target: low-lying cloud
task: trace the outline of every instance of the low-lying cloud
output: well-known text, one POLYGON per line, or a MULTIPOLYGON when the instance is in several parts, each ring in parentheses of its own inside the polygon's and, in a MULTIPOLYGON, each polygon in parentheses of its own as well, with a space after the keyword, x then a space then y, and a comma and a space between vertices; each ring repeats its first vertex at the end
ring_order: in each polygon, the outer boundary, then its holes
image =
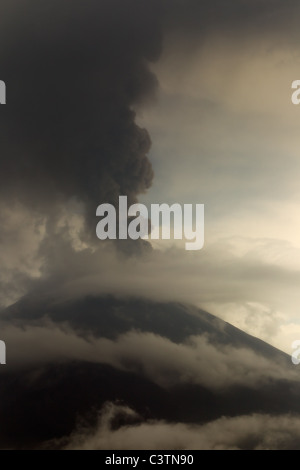
POLYGON ((129 449, 144 450, 258 450, 299 449, 300 431, 300 416, 282 415, 276 416, 257 414, 232 418, 224 417, 200 426, 154 420, 131 425, 126 425, 114 430, 111 425, 112 421, 118 414, 127 415, 129 420, 135 417, 138 421, 140 418, 133 410, 125 406, 108 403, 99 414, 98 424, 95 428, 90 429, 83 426, 72 433, 70 437, 65 439, 64 448, 68 450, 78 449, 83 450, 111 450, 115 449, 124 450, 129 449))
POLYGON ((43 326, 26 326, 19 327, 2 325, 1 334, 7 345, 7 367, 14 369, 26 366, 32 366, 78 360, 79 361, 110 365, 116 369, 141 375, 164 388, 170 388, 179 384, 195 384, 203 386, 211 390, 220 390, 237 386, 256 388, 269 384, 276 380, 289 380, 299 382, 299 377, 297 371, 292 365, 288 367, 286 362, 267 358, 246 347, 235 347, 229 344, 218 344, 217 340, 211 341, 208 335, 191 336, 181 343, 174 342, 169 339, 150 332, 141 332, 133 330, 121 335, 114 340, 106 338, 97 338, 90 335, 81 335, 70 329, 67 324, 59 328, 49 321, 43 326))

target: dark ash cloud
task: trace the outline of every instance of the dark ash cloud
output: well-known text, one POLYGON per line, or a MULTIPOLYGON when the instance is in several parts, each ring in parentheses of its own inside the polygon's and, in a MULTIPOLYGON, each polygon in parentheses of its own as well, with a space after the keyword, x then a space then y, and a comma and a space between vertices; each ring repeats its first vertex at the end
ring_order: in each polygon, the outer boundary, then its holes
POLYGON ((58 203, 65 203, 72 198, 83 204, 86 215, 95 219, 96 207, 102 202, 116 203, 119 195, 128 195, 131 203, 152 184, 153 170, 147 156, 150 148, 150 138, 146 130, 139 128, 135 121, 135 113, 133 107, 152 95, 157 85, 156 79, 148 68, 148 63, 159 56, 161 39, 158 18, 158 2, 154 1, 121 0, 56 1, 44 3, 33 0, 16 3, 17 10, 8 10, 5 4, 0 9, 1 46, 0 51, 0 72, 8 87, 8 103, 5 109, 1 108, 0 123, 1 156, 0 163, 0 196, 2 200, 19 201, 33 209, 55 219, 58 215, 58 203), (11 27, 9 31, 2 25, 10 20, 11 27))

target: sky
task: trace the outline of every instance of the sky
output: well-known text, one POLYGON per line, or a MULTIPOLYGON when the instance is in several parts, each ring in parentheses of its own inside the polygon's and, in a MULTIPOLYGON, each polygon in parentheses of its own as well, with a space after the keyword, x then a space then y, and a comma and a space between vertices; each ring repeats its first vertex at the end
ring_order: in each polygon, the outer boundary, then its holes
MULTIPOLYGON (((169 331, 165 336, 153 324, 149 330, 136 318, 117 336, 101 334, 86 298, 102 298, 98 310, 111 311, 111 325, 129 315, 126 303, 140 297, 146 303, 141 307, 156 317, 149 306, 155 301, 159 310, 173 301, 199 308, 291 355, 293 342, 300 339, 300 230, 299 143, 300 106, 292 104, 292 82, 300 79, 299 3, 295 0, 201 0, 70 0, 43 2, 36 0, 2 0, 0 11, 0 79, 6 82, 7 104, 0 107, 0 339, 6 341, 13 372, 31 367, 44 368, 52 363, 61 368, 61 361, 77 361, 109 367, 125 374, 143 372, 143 378, 162 389, 189 384, 206 387, 215 394, 226 388, 244 386, 257 390, 264 381, 298 381, 296 367, 286 368, 239 344, 218 345, 223 323, 209 319, 218 330, 216 346, 209 335, 189 334, 177 342, 169 331), (96 236, 96 208, 103 203, 117 204, 119 195, 127 195, 129 203, 200 204, 205 205, 205 243, 202 250, 185 251, 184 240, 99 241, 96 236), (106 295, 123 301, 125 305, 105 303, 106 295), (210 368, 198 357, 210 357, 210 368), (80 307, 85 314, 76 316, 80 307)), ((157 415, 150 423, 141 421, 133 403, 117 404, 112 400, 101 412, 92 430, 75 429, 63 444, 67 448, 115 446, 133 439, 142 446, 146 437, 162 434, 166 447, 178 440, 183 430, 191 446, 236 448, 242 444, 241 430, 248 426, 259 436, 256 447, 294 445, 288 429, 297 429, 299 416, 247 415, 246 411, 224 418, 216 417, 196 431, 187 421, 169 422, 157 415), (137 428, 114 431, 108 426, 116 412, 138 421, 137 428), (232 429, 232 439, 218 440, 225 429, 232 429), (282 426, 288 435, 284 444, 276 430, 282 426)))
POLYGON ((194 252, 192 261, 178 261, 190 273, 190 262, 193 266, 193 279, 186 282, 195 285, 194 301, 211 312, 290 353, 292 340, 300 335, 300 327, 298 285, 300 261, 299 245, 299 108, 291 103, 291 84, 299 75, 298 34, 296 28, 297 6, 289 1, 284 7, 276 2, 253 2, 253 13, 266 3, 271 7, 269 13, 261 16, 258 25, 244 17, 232 24, 230 18, 220 19, 220 26, 207 25, 199 41, 194 37, 199 31, 191 32, 194 46, 190 47, 189 34, 184 33, 174 41, 172 33, 165 37, 162 57, 152 68, 158 78, 160 86, 155 102, 140 114, 140 122, 147 127, 152 138, 151 160, 155 171, 154 185, 143 200, 150 204, 157 201, 205 203, 205 247, 200 254, 194 252), (202 289, 206 298, 201 299, 202 289))

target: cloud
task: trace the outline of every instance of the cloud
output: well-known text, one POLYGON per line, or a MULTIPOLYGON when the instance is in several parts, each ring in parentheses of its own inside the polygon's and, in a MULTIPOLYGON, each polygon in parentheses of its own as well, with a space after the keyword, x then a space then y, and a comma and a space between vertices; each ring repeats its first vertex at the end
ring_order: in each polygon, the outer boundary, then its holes
POLYGON ((82 223, 81 219, 60 219, 61 226, 51 240, 45 236, 43 218, 38 225, 28 212, 22 214, 19 209, 6 215, 2 237, 0 241, 2 257, 2 305, 9 305, 26 293, 40 301, 40 316, 44 315, 43 299, 60 304, 67 301, 75 301, 90 296, 112 295, 122 297, 137 297, 159 301, 177 301, 197 305, 248 332, 265 340, 278 347, 282 347, 283 341, 279 331, 282 324, 296 321, 298 317, 297 305, 299 301, 298 289, 299 271, 297 265, 298 249, 290 244, 267 239, 254 241, 246 238, 220 239, 213 243, 207 242, 203 250, 192 254, 176 246, 168 248, 161 242, 159 248, 142 256, 127 259, 116 252, 112 244, 101 244, 93 250, 81 244, 79 232, 82 223), (26 231, 23 220, 26 213, 26 231))
MULTIPOLYGON (((132 202, 152 184, 153 172, 148 156, 150 149, 150 138, 147 132, 136 124, 135 107, 152 95, 157 86, 157 81, 147 64, 160 56, 162 35, 170 32, 178 38, 185 34, 189 42, 189 51, 194 51, 192 37, 202 46, 202 36, 219 30, 230 36, 230 32, 249 38, 268 34, 270 28, 276 36, 294 29, 289 26, 298 4, 294 1, 286 2, 284 6, 278 1, 243 2, 233 1, 225 5, 219 0, 212 5, 207 1, 199 3, 189 0, 189 7, 183 1, 150 1, 90 0, 84 4, 67 0, 62 3, 55 1, 43 8, 34 0, 25 2, 14 1, 11 6, 3 2, 1 16, 2 45, 0 51, 1 66, 9 88, 9 103, 1 117, 1 151, 3 156, 1 165, 0 194, 2 200, 17 200, 55 221, 59 215, 61 206, 72 198, 82 203, 82 210, 89 220, 94 220, 96 206, 103 201, 115 203, 119 194, 127 194, 132 202)), ((201 61, 196 76, 202 78, 199 87, 206 97, 210 96, 206 86, 212 74, 211 59, 219 45, 213 45, 213 52, 201 61)), ((227 64, 227 74, 222 69, 215 72, 228 82, 232 82, 231 72, 234 64, 227 64)), ((179 49, 175 58, 176 68, 182 70, 182 56, 179 49)), ((225 100, 231 95, 221 87, 212 85, 225 100)), ((162 56, 162 62, 173 76, 172 67, 162 56)), ((246 70, 239 78, 239 87, 248 74, 246 70)), ((250 94, 241 90, 239 94, 243 100, 250 94)), ((219 51, 219 55, 234 56, 226 51, 219 51)), ((256 66, 260 71, 264 58, 256 66)), ((253 104, 252 95, 247 102, 253 104)), ((253 67, 249 63, 248 68, 253 72, 253 67)))
POLYGON ((116 429, 112 428, 111 423, 119 414, 127 414, 129 419, 135 414, 136 419, 140 419, 131 408, 109 403, 100 411, 97 425, 93 430, 83 426, 72 433, 70 437, 65 439, 64 448, 68 450, 78 449, 83 450, 112 450, 116 449, 121 450, 131 449, 140 450, 229 450, 254 450, 299 449, 300 427, 300 416, 283 415, 275 416, 260 414, 256 414, 248 416, 241 416, 234 418, 224 417, 200 426, 181 423, 171 423, 163 421, 148 421, 130 425, 126 424, 116 429))
POLYGON ((77 301, 87 296, 112 295, 122 297, 140 297, 156 301, 177 301, 196 305, 248 332, 290 353, 291 330, 280 326, 297 323, 298 311, 299 250, 290 243, 268 239, 255 240, 243 237, 221 238, 212 243, 208 238, 202 251, 191 254, 179 246, 168 247, 168 241, 161 241, 153 251, 140 256, 127 259, 116 252, 113 245, 100 243, 94 250, 82 243, 80 233, 84 223, 80 214, 64 211, 57 223, 57 228, 52 230, 52 238, 47 237, 46 223, 43 217, 37 218, 19 205, 2 211, 2 228, 0 232, 1 260, 0 280, 2 284, 1 297, 2 307, 9 306, 26 294, 40 301, 40 316, 44 315, 43 299, 60 304, 67 301, 77 301))
POLYGON ((189 336, 180 344, 157 334, 132 330, 120 335, 115 339, 96 337, 89 333, 79 333, 72 330, 66 321, 59 327, 49 320, 39 322, 35 325, 10 326, 2 324, 1 337, 6 343, 9 357, 7 361, 10 369, 68 361, 81 361, 108 365, 120 370, 137 374, 145 377, 163 388, 170 388, 178 384, 195 384, 203 386, 211 390, 219 390, 239 386, 254 388, 258 388, 270 383, 275 380, 287 380, 298 381, 298 372, 292 364, 288 365, 284 358, 269 358, 246 346, 235 346, 231 344, 229 339, 227 344, 219 343, 217 337, 210 338, 208 334, 189 336))
MULTIPOLYGON (((61 207, 73 200, 81 203, 88 222, 92 216, 94 222, 96 207, 102 202, 116 203, 119 194, 128 195, 131 202, 151 185, 153 174, 150 162, 147 157, 150 147, 150 138, 147 132, 136 124, 134 106, 152 95, 158 85, 155 78, 148 68, 148 62, 158 57, 160 50, 160 33, 155 2, 107 0, 83 2, 66 0, 62 3, 56 0, 44 6, 34 0, 16 3, 18 10, 7 10, 6 4, 1 6, 1 26, 8 18, 12 27, 10 31, 2 30, 2 45, 0 49, 1 70, 8 89, 8 103, 0 118, 1 147, 0 178, 0 196, 2 201, 16 201, 45 217, 54 223, 60 216, 61 207)), ((51 233, 49 224, 46 229, 51 233)))

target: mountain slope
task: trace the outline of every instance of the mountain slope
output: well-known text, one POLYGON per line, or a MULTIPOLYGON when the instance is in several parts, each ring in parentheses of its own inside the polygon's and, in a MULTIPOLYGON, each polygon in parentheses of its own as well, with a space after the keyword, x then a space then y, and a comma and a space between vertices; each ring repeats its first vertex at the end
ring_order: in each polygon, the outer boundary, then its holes
MULTIPOLYGON (((238 416, 259 413, 275 415, 291 413, 296 416, 300 413, 300 383, 297 369, 286 354, 228 324, 208 313, 191 306, 175 303, 161 303, 140 299, 123 299, 110 296, 83 298, 75 301, 61 302, 29 296, 1 313, 2 338, 7 342, 7 366, 0 368, 1 381, 0 398, 1 446, 30 448, 44 446, 47 441, 64 438, 72 433, 81 419, 93 427, 98 419, 98 412, 106 402, 121 403, 138 413, 139 418, 117 417, 117 427, 129 421, 162 420, 172 423, 187 423, 202 424, 223 416, 238 416)), ((60 447, 59 441, 53 447, 60 447)))

